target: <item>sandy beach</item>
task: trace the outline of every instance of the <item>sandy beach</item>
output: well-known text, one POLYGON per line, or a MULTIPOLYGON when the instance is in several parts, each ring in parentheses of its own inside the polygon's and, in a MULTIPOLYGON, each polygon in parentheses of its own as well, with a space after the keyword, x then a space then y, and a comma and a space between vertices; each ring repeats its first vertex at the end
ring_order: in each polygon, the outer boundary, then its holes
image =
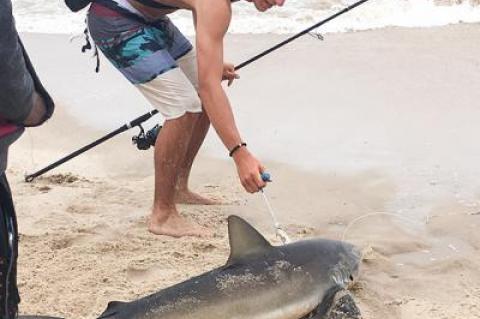
MULTIPOLYGON (((397 28, 327 35, 323 43, 309 36, 242 71, 242 78, 229 91, 240 128, 251 149, 264 161, 274 180, 267 193, 289 235, 296 239, 316 237, 348 240, 364 250, 363 273, 353 292, 366 319, 386 318, 429 319, 480 318, 480 179, 479 110, 480 57, 479 26, 466 24, 426 29, 397 28)), ((8 174, 15 198, 21 236, 19 277, 22 299, 21 312, 55 315, 70 318, 96 318, 111 300, 133 300, 224 264, 228 256, 226 216, 235 214, 245 217, 277 245, 266 207, 259 195, 248 195, 240 188, 234 168, 215 134, 211 132, 193 172, 192 189, 224 203, 216 206, 180 206, 182 213, 214 231, 214 237, 201 239, 156 237, 146 231, 146 220, 153 198, 153 151, 138 151, 130 144, 135 129, 118 137, 29 184, 23 181, 24 174, 38 169, 149 110, 146 102, 102 57, 101 74, 94 74, 95 60, 79 52, 83 39, 72 42, 64 35, 23 34, 25 44, 45 83, 57 101, 57 113, 46 126, 30 130, 11 148, 8 174)), ((230 35, 226 41, 226 59, 238 63, 286 37, 277 35, 230 35)))

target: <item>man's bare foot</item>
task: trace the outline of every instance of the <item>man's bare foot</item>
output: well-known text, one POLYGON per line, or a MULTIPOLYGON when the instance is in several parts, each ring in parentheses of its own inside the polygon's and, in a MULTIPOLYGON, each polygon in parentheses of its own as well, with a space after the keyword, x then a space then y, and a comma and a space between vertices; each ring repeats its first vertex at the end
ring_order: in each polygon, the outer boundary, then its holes
POLYGON ((176 196, 175 198, 175 202, 179 204, 196 205, 218 205, 221 203, 215 200, 209 199, 200 195, 189 190, 177 190, 176 196))
POLYGON ((156 235, 162 235, 174 237, 178 238, 186 236, 203 237, 207 237, 210 235, 209 231, 205 228, 193 222, 188 220, 180 215, 176 211, 172 211, 166 217, 166 213, 160 214, 154 212, 150 218, 148 225, 148 230, 152 233, 156 235))

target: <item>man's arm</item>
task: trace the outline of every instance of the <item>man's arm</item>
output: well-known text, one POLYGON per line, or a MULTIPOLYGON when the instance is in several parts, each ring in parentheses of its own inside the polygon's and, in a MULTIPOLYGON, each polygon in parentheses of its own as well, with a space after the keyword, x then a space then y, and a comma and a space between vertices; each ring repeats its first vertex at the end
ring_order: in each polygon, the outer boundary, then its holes
POLYGON ((23 52, 18 40, 18 35, 15 28, 12 13, 12 9, 10 0, 0 0, 0 96, 0 116, 9 121, 16 123, 22 123, 28 116, 31 110, 33 104, 34 84, 30 75, 27 71, 23 56, 23 52))
MULTIPOLYGON (((243 141, 236 126, 232 110, 228 99, 221 85, 223 70, 223 39, 229 25, 231 17, 231 6, 229 0, 211 0, 209 1, 196 1, 194 12, 196 18, 197 50, 200 88, 199 93, 204 107, 213 126, 226 147, 230 150, 243 141)), ((246 148, 242 147, 235 153, 234 158, 242 184, 248 192, 256 192, 266 185, 259 176, 264 167, 249 152, 246 148)))
POLYGON ((230 22, 231 12, 230 6, 226 0, 214 0, 216 4, 207 4, 209 1, 197 1, 198 5, 195 11, 196 21, 197 43, 197 47, 199 82, 200 87, 199 91, 202 101, 212 123, 226 147, 230 149, 241 142, 240 135, 234 121, 233 115, 229 101, 221 85, 223 70, 223 38, 230 22))
MULTIPOLYGON (((0 117, 14 124, 31 126, 39 124, 44 121, 47 115, 46 99, 49 99, 48 103, 52 104, 48 97, 40 96, 35 89, 43 89, 38 79, 34 79, 34 69, 26 64, 26 59, 28 60, 20 43, 13 19, 11 1, 9 0, 0 0, 0 104, 0 117)), ((40 92, 47 96, 46 92, 40 92)))

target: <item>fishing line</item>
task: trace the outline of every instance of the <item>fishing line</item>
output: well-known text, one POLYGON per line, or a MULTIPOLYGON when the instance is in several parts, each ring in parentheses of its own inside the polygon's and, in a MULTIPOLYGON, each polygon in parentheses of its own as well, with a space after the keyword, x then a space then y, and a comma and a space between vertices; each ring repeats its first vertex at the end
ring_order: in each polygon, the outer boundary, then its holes
POLYGON ((268 55, 303 36, 310 33, 325 24, 352 10, 361 5, 371 0, 360 0, 338 12, 323 20, 313 25, 291 37, 264 51, 257 55, 242 63, 235 67, 235 70, 239 70, 252 63, 268 55))
MULTIPOLYGON (((383 212, 371 212, 373 213, 368 213, 358 217, 351 221, 344 230, 341 238, 341 242, 346 242, 346 237, 347 235, 353 227, 355 225, 359 222, 368 218, 376 216, 388 216, 397 218, 412 225, 417 226, 422 226, 426 225, 428 220, 428 215, 425 223, 418 222, 412 219, 395 213, 383 212)), ((367 247, 365 247, 360 251, 361 256, 360 260, 364 260, 368 250, 372 248, 371 245, 367 245, 367 247)))
POLYGON ((410 218, 394 213, 382 212, 371 212, 373 213, 368 213, 358 217, 353 220, 348 224, 343 233, 341 239, 344 242, 347 234, 354 225, 363 220, 374 216, 379 216, 381 215, 394 217, 415 226, 422 226, 427 224, 426 222, 422 223, 414 220, 410 218))
POLYGON ((283 244, 287 244, 292 242, 292 241, 285 230, 283 229, 281 225, 278 221, 276 214, 266 194, 264 189, 260 191, 266 204, 268 210, 272 219, 272 220, 277 238, 281 240, 283 244))
POLYGON ((32 168, 37 166, 35 160, 35 147, 34 138, 30 130, 27 130, 27 134, 29 138, 30 150, 30 158, 32 168))

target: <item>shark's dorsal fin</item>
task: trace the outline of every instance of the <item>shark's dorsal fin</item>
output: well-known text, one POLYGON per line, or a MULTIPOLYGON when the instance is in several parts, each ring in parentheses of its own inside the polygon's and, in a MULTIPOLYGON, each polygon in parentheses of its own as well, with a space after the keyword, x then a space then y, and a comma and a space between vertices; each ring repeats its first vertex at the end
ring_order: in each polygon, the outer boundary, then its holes
POLYGON ((231 249, 229 258, 226 265, 229 266, 240 261, 251 254, 265 252, 273 247, 259 232, 243 219, 233 215, 228 217, 228 224, 230 248, 231 249))
POLYGON ((101 319, 108 318, 114 316, 117 312, 119 307, 127 303, 125 302, 115 301, 111 301, 110 303, 109 301, 107 308, 103 314, 99 317, 96 319, 101 319))

